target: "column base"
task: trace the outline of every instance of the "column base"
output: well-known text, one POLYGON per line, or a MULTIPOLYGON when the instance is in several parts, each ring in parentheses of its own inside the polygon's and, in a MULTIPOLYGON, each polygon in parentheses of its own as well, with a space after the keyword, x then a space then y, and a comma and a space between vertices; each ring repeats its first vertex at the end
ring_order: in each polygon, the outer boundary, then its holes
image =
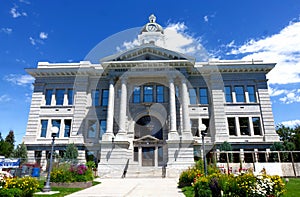
POLYGON ((106 141, 107 143, 107 141, 111 142, 114 140, 112 140, 115 136, 114 137, 113 133, 105 133, 102 137, 102 141, 106 141))
POLYGON ((182 134, 182 140, 191 140, 192 141, 193 140, 193 136, 191 132, 189 131, 184 131, 182 134))
POLYGON ((179 135, 177 131, 170 131, 168 134, 168 140, 179 140, 179 135))
POLYGON ((118 132, 116 136, 115 141, 128 141, 128 137, 126 133, 122 132, 118 132))

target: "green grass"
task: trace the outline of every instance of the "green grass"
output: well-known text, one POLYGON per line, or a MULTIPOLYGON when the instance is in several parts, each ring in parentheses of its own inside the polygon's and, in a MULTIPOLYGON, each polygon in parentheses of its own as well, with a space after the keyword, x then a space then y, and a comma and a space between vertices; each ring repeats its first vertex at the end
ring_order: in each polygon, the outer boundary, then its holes
POLYGON ((286 185, 287 189, 287 193, 283 196, 286 197, 298 197, 300 196, 300 192, 299 188, 300 184, 300 179, 298 178, 290 178, 288 183, 286 185))
MULTIPOLYGON (((298 178, 289 178, 289 182, 287 184, 286 182, 287 193, 282 197, 300 197, 300 189, 299 191, 300 183, 300 179, 298 178)), ((186 197, 193 197, 194 195, 194 191, 192 186, 182 187, 182 192, 184 193, 186 197)))

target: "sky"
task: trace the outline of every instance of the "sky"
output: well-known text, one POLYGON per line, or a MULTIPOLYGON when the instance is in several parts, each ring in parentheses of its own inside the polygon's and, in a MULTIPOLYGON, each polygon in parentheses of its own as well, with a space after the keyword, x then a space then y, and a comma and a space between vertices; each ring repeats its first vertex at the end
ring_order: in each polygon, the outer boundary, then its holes
POLYGON ((228 60, 260 60, 277 63, 276 67, 267 75, 274 117, 276 125, 281 124, 292 127, 300 122, 300 3, 296 0, 249 0, 245 1, 235 0, 192 0, 182 1, 166 0, 162 1, 154 0, 129 0, 125 1, 113 0, 108 1, 90 0, 86 1, 80 0, 1 0, 0 11, 0 131, 4 138, 11 129, 15 132, 16 144, 20 144, 25 133, 31 99, 33 78, 26 73, 25 68, 36 68, 38 62, 78 62, 84 60, 97 61, 93 55, 97 52, 97 58, 112 54, 127 49, 136 45, 136 36, 141 27, 148 22, 148 17, 153 13, 157 18, 156 22, 162 26, 168 36, 165 47, 196 57, 197 61, 206 61, 211 59, 228 60))

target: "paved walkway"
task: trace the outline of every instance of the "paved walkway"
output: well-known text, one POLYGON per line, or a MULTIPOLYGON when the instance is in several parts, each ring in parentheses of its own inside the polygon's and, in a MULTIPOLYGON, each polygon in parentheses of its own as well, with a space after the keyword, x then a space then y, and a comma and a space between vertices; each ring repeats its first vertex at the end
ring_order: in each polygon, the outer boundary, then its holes
POLYGON ((184 195, 181 191, 177 186, 178 179, 160 178, 127 178, 123 179, 96 179, 102 183, 90 188, 85 189, 67 196, 68 197, 149 197, 153 196, 158 197, 184 197, 184 195))

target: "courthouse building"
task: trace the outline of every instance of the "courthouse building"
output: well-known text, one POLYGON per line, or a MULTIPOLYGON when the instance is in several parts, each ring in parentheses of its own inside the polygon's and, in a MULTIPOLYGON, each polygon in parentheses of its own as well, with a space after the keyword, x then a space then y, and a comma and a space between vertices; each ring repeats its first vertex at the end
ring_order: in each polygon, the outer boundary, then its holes
POLYGON ((194 157, 202 156, 201 147, 201 129, 204 123, 207 134, 204 139, 207 152, 215 149, 225 141, 229 142, 235 150, 264 150, 280 139, 275 131, 271 105, 267 83, 266 74, 274 68, 275 63, 266 63, 262 61, 216 61, 196 62, 194 58, 184 54, 157 46, 156 43, 165 40, 164 30, 156 21, 155 16, 151 15, 148 22, 142 29, 138 37, 140 45, 126 51, 103 58, 96 65, 86 60, 78 63, 57 63, 39 62, 37 68, 25 70, 35 78, 34 87, 26 134, 23 139, 27 147, 29 162, 38 162, 45 168, 48 155, 51 149, 51 128, 55 126, 59 128, 59 132, 55 142, 55 151, 62 156, 68 144, 73 143, 78 147, 80 162, 85 162, 87 158, 91 158, 98 162, 99 175, 120 177, 125 170, 129 175, 146 170, 161 173, 162 169, 166 169, 168 177, 188 167, 194 162, 194 157))

